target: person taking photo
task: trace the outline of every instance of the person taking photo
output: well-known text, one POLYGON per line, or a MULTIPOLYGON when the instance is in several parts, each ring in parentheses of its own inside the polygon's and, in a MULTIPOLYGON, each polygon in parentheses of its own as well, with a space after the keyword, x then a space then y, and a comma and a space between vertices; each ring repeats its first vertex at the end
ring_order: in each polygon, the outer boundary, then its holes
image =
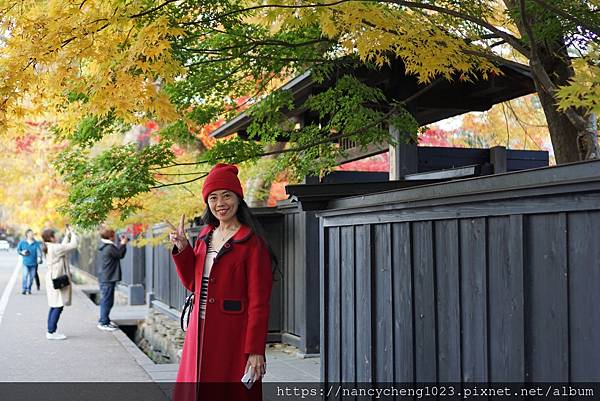
POLYGON ((109 316, 114 303, 115 288, 117 283, 122 277, 120 261, 126 255, 126 245, 129 239, 124 235, 120 235, 119 244, 115 243, 116 235, 113 229, 103 228, 100 232, 100 239, 101 243, 98 249, 97 262, 97 270, 101 296, 100 305, 100 317, 97 325, 98 329, 105 331, 114 331, 118 329, 116 325, 112 323, 109 316))

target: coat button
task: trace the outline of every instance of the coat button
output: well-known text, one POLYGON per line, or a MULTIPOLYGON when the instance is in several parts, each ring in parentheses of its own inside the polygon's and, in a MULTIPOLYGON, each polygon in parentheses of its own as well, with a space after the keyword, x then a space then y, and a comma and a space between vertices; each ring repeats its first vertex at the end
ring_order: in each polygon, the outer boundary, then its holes
POLYGON ((229 248, 230 246, 230 244, 229 243, 225 243, 224 246, 225 248, 229 248))
POLYGON ((209 281, 212 283, 216 283, 214 282, 216 281, 214 277, 211 277, 209 281))
POLYGON ((215 299, 214 298, 210 298, 208 301, 210 302, 208 303, 212 303, 211 304, 215 302, 215 299))

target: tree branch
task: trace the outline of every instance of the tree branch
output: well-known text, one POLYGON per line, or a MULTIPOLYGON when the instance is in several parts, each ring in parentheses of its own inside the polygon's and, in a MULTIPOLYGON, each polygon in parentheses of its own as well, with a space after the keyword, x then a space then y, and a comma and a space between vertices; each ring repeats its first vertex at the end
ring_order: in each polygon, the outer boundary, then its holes
MULTIPOLYGON (((78 38, 77 36, 74 36, 61 42, 61 48, 63 48, 69 44, 72 41, 78 38)), ((87 34, 88 35, 92 35, 101 31, 108 27, 110 24, 110 22, 108 22, 96 30, 87 34)), ((99 22, 103 20, 109 21, 105 19, 100 19, 93 22, 91 23, 99 22)))
POLYGON ((503 39, 523 55, 528 56, 528 50, 524 43, 518 38, 509 33, 503 31, 497 28, 493 25, 482 19, 457 11, 448 9, 434 5, 417 3, 408 1, 396 0, 377 0, 381 2, 396 4, 410 8, 425 9, 468 21, 487 29, 499 37, 503 39))
MULTIPOLYGON (((214 116, 215 117, 213 121, 216 120, 230 112, 242 109, 242 108, 256 99, 256 97, 260 95, 263 91, 269 84, 271 82, 278 76, 273 75, 269 78, 264 80, 260 85, 256 91, 246 100, 240 104, 232 108, 219 113, 214 116)), ((177 164, 170 166, 166 166, 165 168, 169 167, 173 167, 181 164, 177 164)), ((192 164, 197 164, 196 162, 192 164)))
MULTIPOLYGON (((538 81, 545 92, 554 97, 557 90, 556 86, 553 82, 544 68, 536 48, 534 34, 527 17, 525 4, 525 0, 519 0, 519 6, 523 27, 526 33, 529 38, 531 51, 530 54, 530 66, 538 81)), ((587 131, 587 121, 572 108, 566 108, 565 114, 571 123, 579 131, 587 131)))
POLYGON ((330 3, 316 4, 296 5, 270 4, 253 6, 239 9, 224 13, 217 16, 208 20, 209 21, 217 21, 223 18, 233 15, 246 12, 251 11, 268 8, 293 9, 306 8, 331 7, 356 0, 340 0, 330 3))
POLYGON ((133 199, 133 196, 129 196, 129 197, 119 202, 118 200, 117 203, 116 207, 113 208, 113 210, 119 210, 125 208, 128 203, 133 199))
POLYGON ((284 5, 270 4, 254 6, 231 11, 216 16, 208 21, 216 21, 229 16, 245 12, 268 8, 294 9, 307 8, 330 7, 350 2, 358 1, 376 3, 395 4, 409 8, 420 9, 425 9, 468 21, 487 29, 499 37, 503 39, 523 55, 528 56, 528 50, 524 43, 518 38, 507 32, 501 30, 484 20, 461 12, 430 4, 399 0, 340 0, 330 3, 294 5, 284 5))
MULTIPOLYGON (((222 58, 208 59, 187 64, 184 65, 186 68, 213 63, 231 61, 241 57, 245 59, 252 60, 261 60, 265 58, 265 56, 257 56, 244 55, 240 56, 233 56, 222 58)), ((291 58, 268 57, 268 59, 274 61, 278 61, 287 63, 296 62, 301 62, 318 63, 323 61, 325 59, 291 58)))
MULTIPOLYGON (((234 60, 238 58, 245 57, 245 53, 241 55, 232 56, 228 57, 224 57, 219 59, 213 59, 214 61, 207 60, 203 60, 196 62, 195 62, 183 65, 188 68, 194 66, 210 63, 208 62, 217 62, 221 61, 221 62, 234 60)), ((256 48, 256 45, 253 45, 246 49, 245 49, 244 53, 250 52, 251 51, 256 48)))
MULTIPOLYGON (((277 46, 291 48, 295 48, 307 46, 324 42, 338 43, 329 39, 317 39, 309 41, 304 42, 296 43, 274 40, 256 40, 249 38, 252 44, 258 46, 277 46)), ((246 43, 233 46, 227 46, 222 48, 216 49, 196 49, 185 47, 175 47, 181 50, 188 51, 194 53, 199 53, 220 54, 225 51, 243 48, 249 45, 249 43, 246 43)), ((226 31, 222 33, 227 34, 226 31)))
MULTIPOLYGON (((246 64, 242 63, 236 67, 231 71, 227 73, 223 76, 207 84, 207 86, 212 87, 232 77, 243 68, 246 64)), ((251 75, 247 75, 243 78, 250 76, 251 75)))
POLYGON ((557 15, 585 29, 592 33, 598 37, 600 37, 600 27, 588 24, 588 21, 582 20, 550 4, 543 0, 532 0, 537 4, 547 9, 557 15))
POLYGON ((508 108, 511 112, 512 113, 514 118, 518 121, 520 125, 526 125, 530 127, 537 128, 543 128, 548 129, 548 125, 546 124, 533 124, 523 120, 519 115, 512 105, 511 101, 507 101, 509 102, 506 102, 508 108))
MULTIPOLYGON (((531 127, 536 127, 547 128, 547 126, 533 125, 521 120, 521 119, 516 112, 512 106, 511 102, 509 100, 507 103, 506 101, 506 106, 513 116, 521 128, 525 136, 531 140, 538 149, 538 150, 542 150, 542 148, 540 144, 538 144, 536 140, 530 135, 529 134, 525 126, 526 125, 533 126, 531 127)), ((524 144, 524 149, 526 148, 524 144)))
POLYGON ((178 176, 193 175, 204 174, 207 172, 192 172, 188 173, 156 173, 157 175, 164 176, 178 176))
POLYGON ((497 39, 500 37, 496 34, 489 34, 485 35, 481 35, 481 36, 476 39, 478 40, 486 40, 493 39, 497 39))
POLYGON ((194 197, 196 197, 196 194, 188 188, 187 187, 184 183, 181 187, 181 188, 189 193, 194 197))
POLYGON ((271 77, 262 82, 257 90, 246 100, 240 104, 235 106, 233 109, 226 110, 214 116, 217 117, 221 117, 228 113, 232 111, 239 110, 245 106, 253 100, 263 92, 263 91, 269 84, 271 82, 277 77, 276 75, 272 75, 271 77))
POLYGON ((193 182, 197 181, 207 176, 208 174, 209 173, 205 173, 200 176, 193 179, 187 181, 171 183, 167 184, 162 184, 155 186, 149 188, 151 189, 157 189, 172 186, 187 184, 193 182))
MULTIPOLYGON (((174 163, 170 165, 166 166, 152 168, 152 170, 158 170, 175 167, 180 166, 187 166, 203 164, 206 162, 185 162, 183 163, 174 163)), ((158 173, 156 174, 160 174, 162 173, 158 173)))
POLYGON ((489 44, 489 48, 493 48, 506 43, 506 41, 505 40, 501 40, 499 41, 498 41, 490 45, 489 44))
POLYGON ((166 0, 165 2, 155 7, 137 14, 133 15, 132 15, 128 18, 137 18, 148 15, 157 11, 171 3, 173 3, 177 1, 178 0, 166 0))

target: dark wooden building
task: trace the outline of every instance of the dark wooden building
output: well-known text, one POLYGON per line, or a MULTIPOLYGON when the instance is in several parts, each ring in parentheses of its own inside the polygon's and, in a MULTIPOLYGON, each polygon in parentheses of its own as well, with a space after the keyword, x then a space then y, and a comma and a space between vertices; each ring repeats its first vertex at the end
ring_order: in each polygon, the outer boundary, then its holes
MULTIPOLYGON (((600 160, 469 179, 328 201, 320 213, 320 267, 322 380, 330 382, 345 381, 372 382, 459 382, 600 381, 600 308, 600 185, 600 160)), ((316 196, 305 198, 313 205, 316 196)))
MULTIPOLYGON (((342 64, 322 82, 317 82, 309 71, 291 80, 279 89, 291 92, 295 107, 284 113, 286 119, 296 121, 301 125, 318 120, 318 116, 313 115, 302 106, 310 96, 323 92, 336 83, 337 79, 346 74, 350 74, 368 85, 379 88, 389 100, 399 101, 409 99, 404 106, 421 126, 439 121, 443 119, 473 111, 486 111, 495 104, 533 93, 535 89, 528 66, 516 63, 505 64, 500 66, 501 75, 493 75, 485 79, 462 80, 458 75, 452 80, 438 78, 429 84, 419 83, 415 76, 406 75, 404 65, 401 60, 394 60, 390 64, 376 71, 362 65, 342 64)), ((346 156, 338 160, 339 164, 386 152, 390 153, 389 180, 400 180, 406 175, 421 171, 416 164, 418 150, 416 145, 403 144, 402 133, 390 126, 390 134, 401 142, 399 146, 371 145, 365 149, 361 149, 351 142, 343 138, 338 141, 339 146, 346 151, 346 156)), ((235 133, 243 138, 248 138, 247 130, 252 120, 248 113, 243 112, 211 133, 213 138, 223 138, 235 133)), ((436 165, 435 169, 453 167, 452 164, 443 163, 436 165)))
MULTIPOLYGON (((290 191, 303 197, 301 205, 294 196, 278 205, 277 210, 283 216, 280 240, 282 283, 274 295, 272 310, 282 324, 278 326, 272 321, 274 331, 280 330, 282 341, 298 346, 302 353, 312 354, 320 351, 319 293, 318 289, 319 265, 317 254, 319 233, 317 219, 313 211, 322 207, 329 200, 355 194, 362 195, 384 190, 430 184, 454 178, 476 176, 549 165, 547 152, 515 151, 499 147, 492 149, 465 149, 421 147, 411 144, 372 146, 365 150, 354 148, 354 144, 342 141, 340 145, 347 151, 347 157, 338 160, 339 164, 390 151, 390 173, 336 172, 325 177, 322 182, 314 177, 307 177, 304 185, 290 187, 290 191), (314 195, 314 204, 309 200, 314 195)), ((515 64, 501 66, 503 74, 484 80, 466 81, 458 79, 451 81, 438 79, 425 90, 426 85, 418 83, 416 78, 405 74, 403 62, 397 60, 377 72, 362 66, 341 66, 324 82, 316 82, 309 71, 291 80, 279 89, 291 92, 295 107, 285 112, 285 117, 303 124, 315 120, 302 106, 309 96, 319 93, 334 85, 337 79, 345 74, 351 74, 367 84, 380 88, 389 99, 413 98, 406 106, 418 122, 423 125, 466 112, 487 110, 494 104, 534 92, 534 87, 527 66, 515 64)), ((252 121, 248 113, 242 113, 210 134, 217 139, 236 133, 247 138, 246 130, 252 121)), ((395 135, 394 129, 390 126, 390 132, 395 135)))

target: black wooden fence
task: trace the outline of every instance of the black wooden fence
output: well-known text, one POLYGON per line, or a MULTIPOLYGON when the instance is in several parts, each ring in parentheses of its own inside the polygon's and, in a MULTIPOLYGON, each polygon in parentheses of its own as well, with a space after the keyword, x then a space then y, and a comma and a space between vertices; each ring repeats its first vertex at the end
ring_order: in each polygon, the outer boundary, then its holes
POLYGON ((98 237, 92 234, 80 235, 79 240, 78 249, 70 254, 70 263, 91 276, 95 277, 97 276, 95 260, 98 244, 98 237))
MULTIPOLYGON (((319 266, 318 239, 319 227, 315 212, 303 212, 299 204, 294 202, 281 202, 279 208, 284 217, 281 226, 283 231, 282 240, 282 251, 283 257, 281 261, 282 299, 279 307, 282 312, 282 341, 295 346, 304 354, 314 354, 319 353, 320 329, 319 304, 319 266)), ((276 303, 273 298, 272 305, 276 303)))
MULTIPOLYGON (((174 309, 176 313, 180 311, 187 295, 189 294, 180 282, 171 254, 169 245, 163 244, 164 245, 146 246, 145 251, 146 280, 145 284, 146 292, 152 295, 151 299, 159 302, 160 305, 168 309, 174 309)), ((147 233, 147 237, 160 237, 167 229, 166 225, 155 225, 147 233)), ((194 244, 199 231, 196 227, 195 229, 188 230, 188 236, 194 244)))
MULTIPOLYGON (((74 252, 70 254, 70 262, 75 266, 81 270, 92 276, 97 277, 96 262, 97 249, 100 244, 99 236, 95 233, 87 233, 79 237, 78 249, 74 252)), ((144 247, 133 247, 127 244, 127 251, 124 258, 120 261, 122 273, 122 279, 120 283, 124 285, 144 284, 145 280, 145 263, 144 256, 146 251, 144 247)))
POLYGON ((555 167, 476 178, 332 201, 328 210, 320 213, 321 233, 320 243, 321 343, 322 380, 330 382, 343 381, 375 382, 450 381, 600 381, 600 164, 599 160, 555 167))

